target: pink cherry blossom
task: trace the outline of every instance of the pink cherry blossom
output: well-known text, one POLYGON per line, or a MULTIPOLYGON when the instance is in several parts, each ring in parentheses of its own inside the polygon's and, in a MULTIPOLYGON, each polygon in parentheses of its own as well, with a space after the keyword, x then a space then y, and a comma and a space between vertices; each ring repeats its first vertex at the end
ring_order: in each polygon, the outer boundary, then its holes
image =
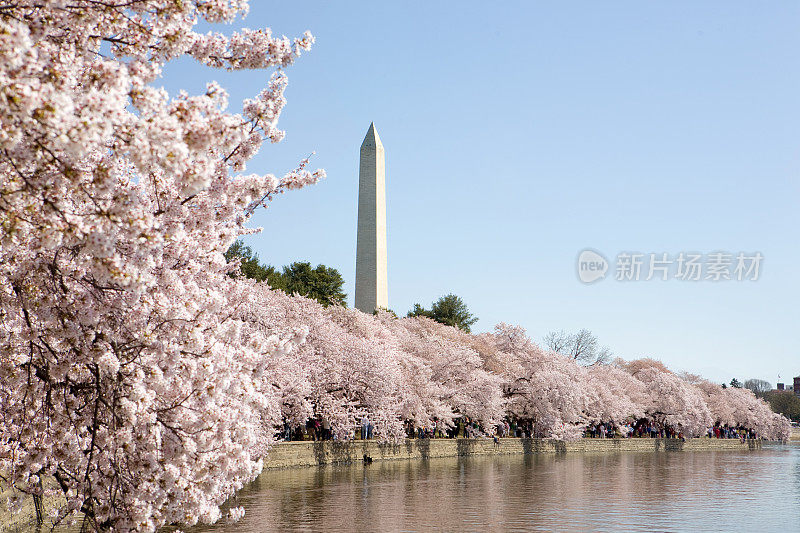
MULTIPOLYGON (((43 477, 54 477, 66 504, 54 510, 54 521, 83 520, 89 530, 154 531, 166 524, 212 523, 221 518, 220 505, 261 471, 262 460, 283 425, 300 426, 311 417, 325 419, 337 439, 352 439, 360 418, 369 417, 380 440, 401 440, 405 423, 453 425, 459 416, 476 420, 487 433, 506 416, 529 422, 535 436, 575 440, 588 423, 646 417, 681 428, 687 436, 697 436, 713 423, 746 426, 769 438, 787 438, 789 423, 749 393, 680 377, 652 359, 587 368, 533 344, 522 328, 500 324, 493 333, 471 335, 424 318, 396 319, 385 312, 374 316, 289 295, 238 276, 223 254, 237 237, 257 231, 244 227, 254 211, 284 192, 314 183, 325 176, 305 159, 284 176, 248 171, 247 165, 265 141, 278 142, 284 137, 277 124, 285 104, 286 69, 314 43, 309 33, 293 38, 274 35, 269 29, 199 34, 194 29, 199 22, 228 22, 247 13, 246 0, 20 1, 0 8, 0 418, 0 476, 16 490, 9 503, 16 508, 22 494, 43 495, 43 477), (227 91, 212 81, 201 95, 171 94, 154 86, 167 62, 185 56, 217 69, 266 69, 264 90, 242 103, 242 113, 228 111, 227 91)), ((235 507, 227 518, 240 519, 244 510, 235 507)))
POLYGON ((279 336, 266 335, 236 314, 250 303, 250 285, 230 277, 222 254, 239 234, 253 209, 281 192, 317 181, 324 173, 306 170, 307 161, 282 179, 268 174, 240 175, 264 139, 277 143, 283 136, 276 124, 285 103, 286 76, 281 69, 265 76, 267 88, 245 105, 244 114, 227 112, 227 92, 213 81, 202 95, 170 95, 152 86, 166 62, 187 54, 208 65, 230 69, 287 67, 314 42, 309 33, 293 40, 247 29, 231 36, 201 35, 192 30, 199 20, 226 22, 247 11, 246 1, 176 2, 163 0, 78 2, 16 2, 0 12, 0 283, 0 435, 0 471, 18 491, 40 494, 42 476, 54 476, 66 497, 66 505, 56 511, 57 522, 82 517, 92 529, 152 531, 167 523, 215 522, 220 516, 219 505, 260 471, 260 459, 280 418, 279 395, 264 376, 272 360, 288 357, 308 331, 299 325, 279 336))

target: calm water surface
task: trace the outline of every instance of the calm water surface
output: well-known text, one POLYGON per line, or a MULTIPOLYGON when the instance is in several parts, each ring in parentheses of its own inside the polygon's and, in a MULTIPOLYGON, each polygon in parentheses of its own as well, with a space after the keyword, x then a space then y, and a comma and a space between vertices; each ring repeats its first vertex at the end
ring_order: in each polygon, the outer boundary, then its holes
POLYGON ((378 462, 370 465, 291 469, 266 472, 239 494, 238 501, 247 511, 245 518, 235 525, 219 525, 194 531, 248 533, 278 531, 619 531, 800 531, 800 444, 769 446, 758 452, 703 452, 631 453, 614 455, 512 456, 378 462))

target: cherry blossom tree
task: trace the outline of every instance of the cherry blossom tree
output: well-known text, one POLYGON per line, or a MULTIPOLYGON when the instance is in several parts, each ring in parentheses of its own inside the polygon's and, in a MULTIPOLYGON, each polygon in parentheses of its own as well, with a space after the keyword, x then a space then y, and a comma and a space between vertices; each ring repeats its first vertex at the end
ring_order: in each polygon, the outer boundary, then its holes
POLYGON ((229 35, 195 32, 196 24, 229 22, 247 12, 247 0, 84 0, 41 2, 24 0, 0 5, 0 374, 0 477, 15 490, 41 501, 45 478, 53 477, 65 504, 53 509, 52 522, 80 519, 89 530, 154 531, 166 524, 212 523, 221 517, 220 505, 260 471, 261 460, 283 423, 300 424, 313 417, 327 420, 338 439, 350 438, 360 416, 369 415, 381 440, 401 439, 406 419, 422 425, 468 415, 489 428, 505 414, 532 422, 536 436, 574 440, 588 421, 647 415, 696 435, 716 420, 753 428, 771 438, 786 438, 789 423, 745 390, 723 392, 683 379, 653 360, 587 369, 530 341, 523 329, 500 324, 494 333, 471 335, 423 318, 395 319, 386 314, 374 316, 285 294, 248 279, 228 276, 240 266, 222 255, 238 237, 254 231, 244 228, 253 211, 283 192, 317 182, 325 173, 308 169, 308 160, 286 175, 245 174, 247 164, 264 141, 279 142, 284 136, 277 123, 285 103, 286 69, 314 42, 310 33, 291 39, 246 29, 229 35), (212 81, 203 94, 171 96, 154 86, 167 62, 185 56, 217 69, 267 69, 266 88, 235 112, 227 111, 227 93, 212 81))
POLYGON ((254 284, 250 305, 242 317, 265 335, 286 336, 299 322, 309 328, 305 344, 279 360, 273 357, 273 388, 280 393, 285 418, 293 427, 312 417, 327 420, 338 439, 350 438, 361 417, 366 414, 374 422, 377 436, 393 440, 403 436, 403 422, 409 420, 420 426, 430 426, 434 419, 447 426, 457 416, 467 416, 480 420, 487 429, 501 419, 504 413, 499 377, 483 369, 482 360, 464 341, 468 336, 455 329, 424 318, 395 319, 388 312, 373 316, 340 307, 325 307, 306 298, 278 293, 261 284, 254 284), (293 370, 278 368, 288 364, 293 370), (288 379, 290 384, 279 382, 288 379))
POLYGON ((760 435, 773 440, 786 440, 790 433, 790 422, 784 417, 773 413, 766 402, 756 397, 750 389, 729 387, 724 389, 719 385, 703 380, 698 380, 696 387, 704 393, 715 424, 732 427, 742 427, 754 430, 760 435))
POLYGON ((642 419, 652 408, 652 400, 647 391, 645 384, 617 366, 607 365, 596 365, 585 368, 590 383, 588 388, 590 397, 587 407, 587 413, 592 422, 611 422, 622 425, 632 419, 642 419))
MULTIPOLYGON (((504 402, 500 388, 501 380, 499 376, 485 369, 481 357, 470 344, 470 335, 456 327, 447 326, 425 317, 394 319, 387 312, 380 316, 397 339, 405 362, 413 368, 420 364, 428 370, 428 383, 416 395, 431 395, 427 401, 432 405, 446 405, 447 413, 439 409, 429 411, 429 418, 437 418, 448 425, 455 416, 464 416, 478 420, 485 429, 494 427, 504 416, 504 402)), ((424 425, 429 425, 431 420, 416 420, 424 425)))
POLYGON ((640 359, 626 364, 627 369, 633 376, 644 384, 650 399, 647 415, 656 421, 672 427, 683 432, 688 437, 702 435, 713 422, 711 414, 700 390, 667 369, 661 362, 650 359, 640 359))
POLYGON ((495 327, 495 337, 498 349, 505 352, 517 361, 508 367, 520 369, 518 373, 504 375, 504 389, 508 399, 508 412, 517 418, 531 420, 535 436, 571 440, 579 439, 588 420, 586 412, 590 396, 585 372, 574 360, 552 352, 546 352, 528 338, 523 327, 501 324, 495 327))
POLYGON ((151 531, 167 523, 215 522, 220 516, 219 504, 259 472, 264 422, 280 416, 276 394, 263 378, 272 357, 283 357, 304 340, 305 328, 268 337, 234 315, 248 302, 250 285, 228 278, 223 252, 244 230, 242 226, 254 209, 279 193, 317 181, 323 173, 307 171, 305 162, 284 177, 242 173, 263 141, 278 142, 284 135, 277 127, 287 81, 283 70, 313 43, 310 33, 290 41, 266 30, 200 34, 193 29, 198 22, 229 22, 247 11, 247 1, 110 1, 36 2, 23 0, 0 6, 0 366, 0 475, 17 490, 41 498, 43 477, 53 475, 67 503, 51 516, 55 522, 82 516, 88 528, 151 531), (265 89, 236 113, 226 112, 227 94, 217 83, 209 83, 204 95, 171 97, 153 85, 167 61, 188 55, 205 65, 227 69, 274 69, 265 89))
POLYGON ((310 418, 320 418, 328 421, 334 434, 340 439, 351 438, 360 416, 368 414, 375 423, 377 436, 392 439, 402 436, 402 406, 409 401, 403 385, 403 372, 391 335, 376 317, 337 306, 324 307, 316 301, 299 296, 290 296, 261 284, 252 284, 250 306, 241 314, 242 318, 265 336, 285 337, 302 324, 309 332, 304 344, 287 356, 280 359, 272 358, 271 385, 279 396, 285 420, 295 427, 310 418))

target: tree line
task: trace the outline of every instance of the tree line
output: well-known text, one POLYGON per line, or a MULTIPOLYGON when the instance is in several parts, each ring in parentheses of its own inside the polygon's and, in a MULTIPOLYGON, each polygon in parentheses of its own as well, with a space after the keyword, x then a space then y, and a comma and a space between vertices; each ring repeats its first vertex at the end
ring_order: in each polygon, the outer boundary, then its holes
POLYGON ((773 388, 771 383, 765 380, 759 379, 748 379, 741 383, 738 379, 733 378, 729 385, 733 387, 743 387, 752 391, 757 397, 766 401, 774 412, 778 413, 796 422, 800 422, 800 396, 797 395, 797 391, 787 390, 778 390, 773 388))
POLYGON ((239 275, 261 282, 265 282, 272 288, 281 290, 289 294, 298 294, 315 300, 324 306, 333 305, 346 306, 347 294, 343 291, 344 280, 340 273, 337 269, 320 264, 312 268, 310 262, 297 261, 285 266, 279 271, 275 267, 261 263, 257 254, 240 240, 236 240, 225 253, 226 260, 230 262, 238 260, 240 264, 239 270, 231 273, 232 277, 239 275))
MULTIPOLYGON (((273 266, 261 263, 257 254, 241 241, 237 240, 224 254, 229 262, 240 261, 240 268, 233 275, 240 275, 261 282, 265 282, 272 288, 281 290, 288 294, 295 294, 315 300, 324 306, 335 305, 347 307, 346 302, 347 295, 343 289, 344 280, 338 270, 321 264, 314 268, 307 262, 295 262, 284 267, 280 272, 273 266)), ((614 355, 608 347, 600 345, 596 336, 586 328, 574 333, 568 333, 562 330, 548 333, 543 340, 543 344, 551 350, 583 364, 600 364, 610 362, 614 355)), ((471 328, 479 319, 470 310, 462 298, 454 294, 450 293, 438 298, 428 309, 417 302, 407 313, 405 317, 426 317, 444 325, 455 327, 467 333, 471 333, 471 328)), ((386 311, 395 316, 394 311, 387 309, 374 312, 386 311)))
MULTIPOLYGON (((314 269, 309 262, 294 262, 278 271, 274 266, 262 263, 251 247, 244 244, 241 240, 236 240, 225 253, 226 260, 230 262, 239 261, 240 265, 239 269, 230 275, 235 276, 239 275, 261 282, 265 282, 272 288, 281 290, 288 294, 295 294, 315 300, 324 306, 335 305, 347 307, 346 299, 347 295, 343 289, 344 281, 338 269, 319 264, 314 269)), ((407 317, 422 316, 430 318, 442 324, 457 327, 468 333, 478 320, 470 311, 462 299, 454 294, 447 294, 436 300, 428 310, 417 302, 407 313, 407 317)))

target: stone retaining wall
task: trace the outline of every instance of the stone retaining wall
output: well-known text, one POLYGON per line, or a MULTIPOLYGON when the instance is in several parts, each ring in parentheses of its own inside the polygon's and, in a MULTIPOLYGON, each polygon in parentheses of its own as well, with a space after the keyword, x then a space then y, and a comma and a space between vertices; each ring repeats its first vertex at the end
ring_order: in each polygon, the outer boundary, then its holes
POLYGON ((477 455, 591 453, 726 450, 752 450, 761 448, 761 441, 747 441, 743 443, 737 439, 710 439, 705 437, 688 440, 636 438, 622 439, 583 439, 573 442, 539 439, 503 438, 497 447, 491 439, 410 439, 397 444, 358 440, 343 442, 328 441, 306 442, 288 442, 278 443, 270 449, 264 465, 266 469, 291 467, 362 462, 365 455, 376 461, 381 460, 412 459, 477 455))

